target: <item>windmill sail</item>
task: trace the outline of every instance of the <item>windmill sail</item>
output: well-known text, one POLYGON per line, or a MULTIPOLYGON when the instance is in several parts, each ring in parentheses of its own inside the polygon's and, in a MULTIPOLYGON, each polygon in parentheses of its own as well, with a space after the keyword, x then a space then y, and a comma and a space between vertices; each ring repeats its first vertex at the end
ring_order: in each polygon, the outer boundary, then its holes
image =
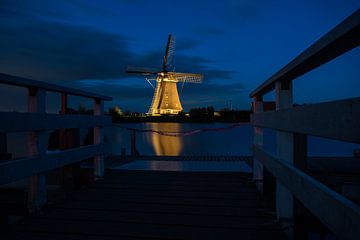
POLYGON ((202 74, 184 73, 179 73, 173 72, 175 73, 170 73, 168 74, 172 77, 170 78, 176 79, 177 82, 196 83, 201 83, 203 79, 203 75, 202 74))
POLYGON ((171 68, 173 67, 174 52, 175 50, 175 37, 170 34, 169 33, 168 40, 164 57, 163 67, 163 71, 166 72, 172 70, 171 68))

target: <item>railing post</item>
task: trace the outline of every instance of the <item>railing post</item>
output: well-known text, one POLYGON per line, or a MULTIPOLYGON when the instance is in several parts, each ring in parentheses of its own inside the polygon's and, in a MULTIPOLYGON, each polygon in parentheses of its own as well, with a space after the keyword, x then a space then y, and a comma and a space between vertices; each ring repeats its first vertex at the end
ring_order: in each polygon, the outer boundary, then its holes
MULTIPOLYGON (((30 212, 36 211, 42 206, 46 203, 46 177, 45 173, 40 173, 35 175, 34 175, 29 178, 28 193, 28 207, 30 212)), ((37 131, 28 133, 28 152, 27 156, 30 157, 38 155, 46 154, 47 146, 47 131, 37 131)), ((28 89, 28 112, 36 112, 45 114, 46 106, 45 102, 46 98, 45 90, 32 87, 28 89)))
MULTIPOLYGON (((291 192, 278 181, 276 183, 276 210, 278 219, 281 220, 289 221, 290 227, 288 232, 291 239, 293 236, 293 228, 294 206, 294 200, 291 192)), ((294 137, 293 133, 290 133, 281 131, 277 131, 277 152, 278 158, 291 164, 295 163, 294 162, 294 137)), ((284 82, 278 81, 275 86, 276 90, 276 110, 284 109, 288 108, 292 108, 293 104, 292 82, 288 81, 284 82)))
MULTIPOLYGON (((69 168, 68 166, 64 166, 59 169, 59 178, 60 184, 63 189, 67 189, 69 185, 68 176, 69 168)), ((59 150, 64 150, 67 148, 66 143, 67 142, 66 135, 66 129, 59 129, 59 150)), ((61 105, 60 114, 63 115, 67 114, 68 102, 68 98, 66 93, 61 93, 61 105)))
MULTIPOLYGON (((260 161, 254 158, 253 163, 253 178, 256 182, 256 185, 258 189, 262 194, 263 192, 263 172, 264 168, 260 161)), ((263 129, 259 127, 254 127, 254 135, 253 144, 258 146, 262 148, 263 144, 263 129)), ((253 99, 253 110, 254 114, 258 113, 263 112, 263 101, 262 97, 256 96, 253 99)))
MULTIPOLYGON (((62 188, 66 190, 70 190, 77 189, 80 185, 80 163, 75 163, 73 164, 67 165, 60 168, 59 171, 60 176, 59 177, 60 183, 62 188)), ((68 129, 64 128, 59 130, 59 150, 65 150, 70 148, 79 147, 80 143, 79 129, 68 129)), ((61 93, 61 109, 60 114, 63 115, 69 114, 68 103, 68 93, 61 93)))
MULTIPOLYGON (((94 176, 95 180, 98 179, 102 178, 104 175, 104 157, 103 155, 99 155, 94 157, 94 176)), ((104 142, 104 129, 100 127, 95 127, 94 130, 94 144, 100 144, 104 142)), ((99 99, 95 99, 94 102, 94 115, 103 115, 104 109, 104 104, 103 100, 99 99)))

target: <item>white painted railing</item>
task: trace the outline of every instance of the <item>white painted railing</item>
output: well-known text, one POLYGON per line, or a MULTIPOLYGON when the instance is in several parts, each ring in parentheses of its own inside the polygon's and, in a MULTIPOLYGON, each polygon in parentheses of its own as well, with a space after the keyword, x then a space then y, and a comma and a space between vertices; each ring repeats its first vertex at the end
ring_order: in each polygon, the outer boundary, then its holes
POLYGON ((360 207, 301 171, 306 167, 307 155, 307 135, 317 136, 360 144, 360 98, 349 99, 303 106, 293 107, 293 94, 292 81, 302 75, 360 45, 360 10, 357 11, 316 42, 283 68, 254 90, 250 95, 253 99, 254 113, 251 117, 251 123, 254 127, 254 143, 253 147, 254 161, 254 177, 261 192, 267 180, 264 176, 265 169, 271 173, 276 179, 276 210, 278 218, 290 220, 294 218, 294 197, 298 200, 315 216, 341 239, 360 239, 360 207), (277 156, 273 156, 263 150, 263 128, 275 129, 277 133, 277 156), (274 89, 276 96, 276 111, 263 112, 263 96, 274 89))
MULTIPOLYGON (((101 178, 104 174, 104 157, 109 154, 111 148, 110 143, 104 142, 104 128, 112 125, 111 118, 103 115, 104 107, 103 102, 112 98, 104 96, 66 87, 4 74, 0 74, 0 84, 5 84, 23 87, 28 89, 28 112, 23 113, 11 112, 0 112, 0 134, 2 134, 2 144, 6 144, 6 134, 13 132, 27 132, 28 136, 27 145, 27 157, 13 160, 4 160, 0 161, 0 185, 8 183, 29 177, 28 196, 28 205, 30 211, 35 211, 46 202, 46 180, 45 175, 47 171, 75 163, 88 158, 94 157, 94 174, 95 178, 101 178), (52 153, 47 153, 48 139, 48 130, 65 129, 71 128, 94 128, 94 144, 80 147, 63 150, 52 153), (94 103, 94 115, 66 115, 67 103, 67 95, 79 96, 93 99, 94 103), (46 102, 46 91, 51 92, 56 92, 61 94, 61 114, 47 114, 45 110, 46 102)), ((60 137, 60 141, 66 142, 68 139, 60 137)))

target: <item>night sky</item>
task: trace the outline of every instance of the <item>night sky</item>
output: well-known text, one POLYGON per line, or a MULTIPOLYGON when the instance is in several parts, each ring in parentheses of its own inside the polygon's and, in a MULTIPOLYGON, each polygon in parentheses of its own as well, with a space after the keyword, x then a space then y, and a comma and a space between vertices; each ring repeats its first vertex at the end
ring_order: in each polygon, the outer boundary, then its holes
MULTIPOLYGON (((181 98, 185 110, 194 107, 214 105, 217 109, 225 107, 231 101, 233 108, 248 109, 250 105, 249 92, 286 64, 323 35, 360 7, 360 0, 267 1, 263 0, 211 1, 197 0, 169 1, 122 0, 114 1, 77 0, 59 1, 37 0, 26 1, 13 0, 0 0, 0 72, 68 86, 112 96, 115 100, 106 107, 117 105, 124 110, 146 112, 150 104, 153 90, 142 76, 130 76, 125 73, 126 66, 152 67, 160 68, 164 52, 168 33, 176 35, 175 65, 176 71, 202 73, 206 76, 202 84, 185 84, 181 98)), ((360 50, 358 48, 295 81, 295 103, 311 103, 358 96, 360 87, 359 74, 360 50)), ((5 100, 8 95, 14 95, 15 90, 0 87, 0 99, 2 108, 9 103, 5 100)))

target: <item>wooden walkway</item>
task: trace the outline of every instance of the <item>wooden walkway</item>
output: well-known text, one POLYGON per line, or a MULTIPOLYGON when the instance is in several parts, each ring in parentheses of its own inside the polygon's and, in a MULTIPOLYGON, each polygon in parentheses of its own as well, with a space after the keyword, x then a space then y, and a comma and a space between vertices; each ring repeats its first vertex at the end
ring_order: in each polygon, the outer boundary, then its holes
POLYGON ((107 170, 107 177, 103 180, 98 181, 50 205, 40 214, 27 218, 16 224, 1 228, 1 239, 146 239, 282 239, 282 233, 275 219, 275 215, 270 210, 270 202, 264 202, 251 179, 251 175, 242 173, 190 172, 127 171, 113 170, 107 170))

